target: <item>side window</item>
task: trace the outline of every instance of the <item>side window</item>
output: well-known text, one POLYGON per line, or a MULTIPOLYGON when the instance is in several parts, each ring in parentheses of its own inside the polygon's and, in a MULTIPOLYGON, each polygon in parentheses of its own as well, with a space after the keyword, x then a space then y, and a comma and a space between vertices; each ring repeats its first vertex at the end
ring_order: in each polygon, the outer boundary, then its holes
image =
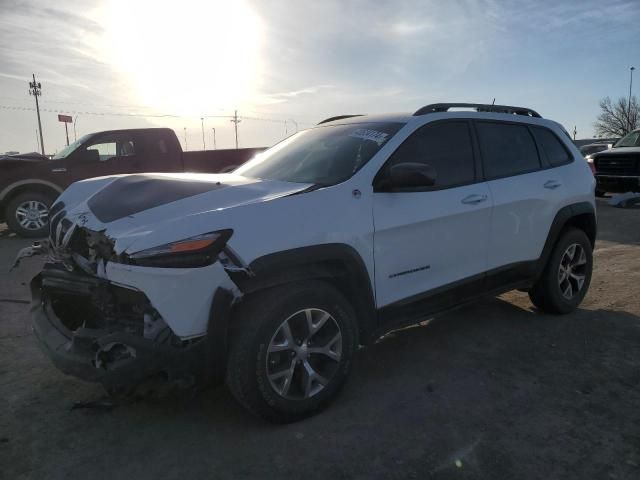
POLYGON ((125 157, 135 155, 136 150, 134 142, 131 138, 120 135, 116 135, 117 136, 102 137, 96 140, 95 143, 89 144, 86 148, 86 150, 97 150, 101 161, 107 160, 114 157, 125 157))
POLYGON ((540 169, 540 162, 534 141, 526 126, 514 124, 491 122, 476 122, 477 129, 483 161, 485 176, 490 179, 516 175, 540 169))
POLYGON ((103 161, 116 156, 117 146, 115 141, 110 142, 106 141, 102 142, 93 144, 86 147, 87 150, 97 150, 99 155, 99 160, 103 161))
POLYGON ((548 129, 539 127, 531 127, 540 149, 546 157, 551 166, 560 166, 571 162, 572 158, 566 148, 561 143, 559 139, 548 129))
POLYGON ((389 160, 387 168, 399 163, 426 163, 436 171, 436 182, 432 189, 438 189, 471 183, 475 181, 475 170, 472 143, 468 123, 464 121, 448 121, 429 124, 423 126, 402 143, 389 160))

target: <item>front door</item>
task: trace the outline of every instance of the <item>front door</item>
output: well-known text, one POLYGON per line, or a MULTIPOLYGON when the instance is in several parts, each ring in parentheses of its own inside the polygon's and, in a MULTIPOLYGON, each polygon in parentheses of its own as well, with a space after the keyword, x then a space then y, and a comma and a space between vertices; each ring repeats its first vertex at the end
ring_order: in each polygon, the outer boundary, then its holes
POLYGON ((491 220, 492 201, 488 187, 481 179, 473 146, 470 123, 465 120, 446 120, 427 124, 416 131, 397 149, 378 174, 376 181, 394 164, 407 162, 428 164, 435 171, 436 181, 433 187, 374 193, 373 210, 375 227, 374 250, 377 307, 381 308, 396 303, 406 303, 440 287, 447 286, 454 287, 458 281, 477 279, 481 281, 487 266, 487 249, 491 220))
POLYGON ((67 160, 67 175, 72 182, 88 178, 118 174, 133 173, 139 152, 137 143, 133 135, 125 133, 105 133, 94 138, 80 149, 74 152, 67 160))

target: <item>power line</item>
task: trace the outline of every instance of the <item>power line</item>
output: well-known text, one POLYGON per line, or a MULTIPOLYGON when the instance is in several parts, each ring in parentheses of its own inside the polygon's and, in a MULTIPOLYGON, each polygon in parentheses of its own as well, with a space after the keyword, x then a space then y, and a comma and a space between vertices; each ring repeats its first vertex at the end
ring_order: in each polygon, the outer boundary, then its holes
MULTIPOLYGON (((55 113, 65 113, 83 115, 110 116, 133 117, 165 118, 183 118, 179 115, 167 114, 149 114, 131 113, 109 112, 103 112, 81 111, 65 109, 61 109, 41 108, 40 110, 44 112, 55 113)), ((10 110, 31 111, 35 111, 35 109, 31 107, 12 106, 6 105, 0 105, 0 109, 10 110)))
MULTIPOLYGON (((141 113, 119 112, 107 112, 85 111, 54 108, 40 108, 40 111, 51 113, 66 113, 76 115, 114 116, 127 117, 156 118, 198 118, 194 116, 174 114, 151 114, 141 113)), ((315 124, 304 122, 297 122, 291 119, 282 119, 262 117, 242 115, 237 115, 237 110, 235 115, 203 115, 199 118, 219 118, 223 119, 227 118, 234 122, 237 118, 239 123, 242 120, 263 121, 273 123, 284 124, 287 122, 303 125, 313 125, 315 124)), ((32 107, 5 105, 0 105, 0 109, 8 110, 27 111, 37 111, 32 107)))

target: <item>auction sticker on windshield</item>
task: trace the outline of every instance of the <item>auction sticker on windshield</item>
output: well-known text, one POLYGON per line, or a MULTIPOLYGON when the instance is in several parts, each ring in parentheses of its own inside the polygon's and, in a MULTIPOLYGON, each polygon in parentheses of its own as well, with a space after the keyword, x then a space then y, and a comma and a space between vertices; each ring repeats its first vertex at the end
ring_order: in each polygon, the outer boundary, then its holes
POLYGON ((379 146, 383 144, 388 138, 390 134, 370 129, 364 129, 360 128, 353 131, 349 136, 366 140, 370 140, 376 142, 379 146))

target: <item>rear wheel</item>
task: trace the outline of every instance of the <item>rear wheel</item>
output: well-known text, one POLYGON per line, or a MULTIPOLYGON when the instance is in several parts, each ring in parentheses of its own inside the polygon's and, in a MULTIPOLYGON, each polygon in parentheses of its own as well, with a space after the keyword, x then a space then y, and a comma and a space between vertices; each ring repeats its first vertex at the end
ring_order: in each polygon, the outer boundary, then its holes
POLYGON ((547 313, 565 314, 574 310, 582 301, 588 290, 592 274, 593 259, 591 242, 583 231, 575 228, 570 228, 565 230, 555 245, 548 262, 541 276, 529 293, 530 299, 535 306, 547 313))
POLYGON ((18 195, 8 202, 5 214, 6 221, 9 228, 17 234, 23 237, 44 237, 48 235, 49 221, 49 209, 54 199, 50 196, 39 192, 27 192, 18 195))
POLYGON ((248 299, 235 314, 236 323, 233 329, 227 367, 227 384, 234 397, 250 411, 267 420, 279 423, 292 422, 311 415, 326 406, 338 393, 348 375, 357 340, 355 316, 351 307, 341 294, 328 284, 321 282, 312 282, 302 285, 293 285, 275 288, 248 299))

